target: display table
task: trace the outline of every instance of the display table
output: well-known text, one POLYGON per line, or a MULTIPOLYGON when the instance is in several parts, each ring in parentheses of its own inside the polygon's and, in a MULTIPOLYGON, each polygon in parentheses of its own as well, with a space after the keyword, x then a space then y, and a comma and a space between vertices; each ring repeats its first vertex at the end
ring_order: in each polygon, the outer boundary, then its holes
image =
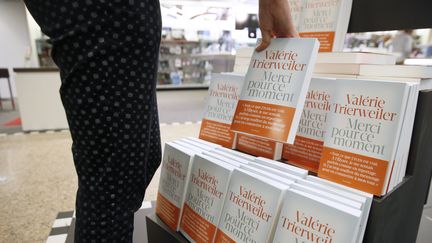
POLYGON ((48 130, 54 130, 67 129, 68 125, 65 113, 61 101, 59 91, 61 84, 58 68, 14 68, 19 111, 22 123, 22 127, 23 131, 48 130))
MULTIPOLYGON (((431 147, 432 141, 432 90, 420 92, 417 108, 406 175, 404 181, 397 186, 393 191, 382 197, 375 197, 373 201, 363 242, 372 243, 387 243, 394 242, 415 243, 424 206, 428 195, 430 179, 432 174, 432 151, 431 147)), ((148 236, 149 242, 187 242, 178 232, 174 232, 167 227, 156 215, 151 215, 146 218, 147 224, 148 236)))

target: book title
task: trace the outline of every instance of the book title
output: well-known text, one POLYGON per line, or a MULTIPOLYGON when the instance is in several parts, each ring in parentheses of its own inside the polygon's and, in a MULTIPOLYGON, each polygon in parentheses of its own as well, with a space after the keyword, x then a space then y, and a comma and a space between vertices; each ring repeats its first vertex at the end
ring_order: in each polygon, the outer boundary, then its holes
POLYGON ((294 74, 297 72, 305 72, 307 64, 297 62, 299 54, 293 51, 270 50, 266 50, 263 59, 252 59, 250 68, 264 71, 263 72, 263 76, 260 80, 251 79, 247 81, 246 87, 248 96, 264 99, 285 102, 293 102, 296 93, 291 92, 287 92, 293 79, 294 74))
POLYGON ((332 243, 334 235, 336 234, 336 230, 329 225, 329 223, 325 223, 314 217, 298 210, 297 209, 293 220, 285 216, 281 216, 282 222, 282 227, 286 230, 293 234, 294 234, 295 238, 300 238, 304 243, 304 239, 309 242, 332 243))
POLYGON ((215 119, 222 120, 228 123, 231 123, 233 118, 235 109, 239 98, 239 88, 235 85, 218 83, 215 89, 211 89, 209 93, 209 97, 213 97, 216 99, 216 103, 212 103, 207 106, 207 112, 206 117, 209 119, 215 119))
POLYGON ((308 30, 317 30, 315 29, 324 30, 334 30, 336 27, 337 20, 334 15, 337 10, 340 0, 328 0, 322 1, 307 1, 304 6, 304 11, 311 14, 304 15, 301 19, 302 21, 302 25, 301 31, 308 30))
POLYGON ((376 138, 381 134, 382 122, 393 122, 397 116, 396 112, 385 111, 386 100, 378 97, 371 97, 363 95, 350 94, 346 94, 344 104, 335 103, 333 112, 337 114, 343 115, 348 117, 347 122, 347 126, 342 128, 338 127, 332 127, 331 136, 333 144, 348 148, 380 155, 384 155, 385 149, 385 144, 375 144, 376 138), (364 122, 365 119, 369 122, 364 122))
POLYGON ((180 185, 180 182, 185 180, 186 175, 182 173, 182 164, 176 159, 168 155, 168 157, 166 161, 164 161, 163 165, 164 169, 166 172, 162 178, 161 176, 161 184, 163 192, 164 190, 165 195, 171 198, 176 202, 180 202, 181 200, 181 196, 176 193, 180 185))
POLYGON ((264 207, 266 204, 266 202, 262 196, 243 186, 240 186, 238 192, 230 191, 229 200, 239 207, 235 214, 227 213, 224 218, 225 228, 229 232, 234 235, 243 242, 257 242, 253 236, 259 229, 261 221, 269 222, 272 217, 269 213, 265 211, 264 207))
POLYGON ((330 96, 331 95, 324 91, 314 90, 310 90, 307 94, 305 103, 298 129, 298 133, 304 135, 309 135, 318 138, 323 138, 325 131, 325 126, 327 119, 327 112, 331 111, 330 96))
POLYGON ((216 199, 221 199, 223 193, 217 189, 219 181, 214 175, 200 168, 198 170, 198 174, 194 173, 191 174, 191 180, 193 185, 197 185, 191 191, 188 196, 187 201, 189 205, 194 211, 200 215, 209 222, 216 223, 216 219, 215 216, 209 213, 211 208, 213 207, 216 199))

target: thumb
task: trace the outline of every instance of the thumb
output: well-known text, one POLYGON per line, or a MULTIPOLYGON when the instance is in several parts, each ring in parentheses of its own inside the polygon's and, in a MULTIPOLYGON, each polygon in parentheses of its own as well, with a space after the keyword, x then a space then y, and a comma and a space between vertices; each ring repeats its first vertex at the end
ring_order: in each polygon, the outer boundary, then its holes
POLYGON ((256 51, 259 52, 263 51, 264 50, 270 45, 272 37, 272 35, 271 31, 263 30, 262 31, 262 40, 258 47, 256 47, 256 51))

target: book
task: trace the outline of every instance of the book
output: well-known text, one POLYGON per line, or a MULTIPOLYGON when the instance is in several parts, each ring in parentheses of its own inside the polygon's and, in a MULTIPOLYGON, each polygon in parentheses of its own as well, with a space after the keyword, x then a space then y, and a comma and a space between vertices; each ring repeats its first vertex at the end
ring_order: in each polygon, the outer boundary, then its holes
POLYGON ((230 154, 234 156, 239 157, 243 159, 251 161, 255 160, 256 156, 254 156, 237 151, 236 150, 228 149, 222 147, 220 148, 216 148, 215 150, 230 154))
POLYGON ((180 218, 182 211, 188 182, 195 152, 184 147, 183 146, 168 142, 169 143, 165 143, 164 152, 161 164, 161 171, 156 204, 156 213, 161 220, 173 231, 178 231, 179 229, 180 218))
POLYGON ((237 104, 243 83, 244 76, 224 73, 226 74, 213 74, 209 87, 207 101, 199 135, 200 139, 221 145, 228 148, 233 148, 235 145, 235 135, 230 129, 237 104))
POLYGON ((275 160, 281 159, 282 155, 282 150, 283 144, 275 141, 263 138, 242 134, 237 134, 235 145, 235 149, 242 152, 255 156, 263 157, 275 160))
POLYGON ((290 8, 292 13, 293 21, 300 36, 304 38, 317 38, 320 43, 320 47, 319 52, 323 52, 342 51, 344 45, 345 37, 347 32, 351 9, 352 4, 352 0, 289 0, 290 8))
MULTIPOLYGON (((319 189, 320 190, 326 191, 330 193, 344 197, 361 203, 363 204, 367 203, 367 199, 364 195, 341 188, 328 185, 329 184, 322 183, 315 181, 309 179, 309 177, 313 177, 317 178, 316 176, 311 175, 307 177, 297 180, 296 183, 307 186, 319 189)), ((336 183, 333 183, 342 186, 346 188, 353 189, 336 183)), ((326 181, 329 181, 321 178, 318 178, 326 181)))
POLYGON ((255 159, 254 163, 261 164, 268 167, 297 176, 304 178, 308 175, 308 171, 304 169, 293 166, 282 162, 269 159, 261 157, 259 157, 255 159))
POLYGON ((278 175, 258 168, 251 165, 240 165, 240 168, 250 172, 264 177, 269 179, 274 180, 278 182, 283 184, 292 186, 295 182, 296 181, 291 179, 293 178, 289 178, 289 176, 288 174, 288 178, 283 176, 278 175))
POLYGON ((361 52, 319 52, 317 58, 317 63, 323 63, 346 64, 380 64, 395 65, 396 61, 396 56, 394 55, 381 53, 361 52))
POLYGON ((188 137, 185 139, 189 140, 194 141, 198 143, 201 143, 207 146, 208 147, 216 148, 220 148, 222 146, 220 145, 215 143, 209 142, 208 141, 193 137, 188 137))
MULTIPOLYGON (((366 227, 372 200, 373 198, 371 194, 364 195, 362 194, 357 194, 361 197, 365 196, 359 200, 350 197, 351 190, 347 189, 343 189, 338 192, 321 186, 321 185, 317 186, 317 184, 308 182, 304 183, 304 180, 298 180, 297 183, 291 185, 290 189, 295 189, 304 192, 321 197, 322 198, 339 203, 344 205, 361 211, 361 215, 359 229, 359 233, 355 242, 363 242, 363 238, 366 227)), ((311 175, 307 177, 312 177, 311 175)))
POLYGON ((285 178, 290 180, 295 181, 302 179, 304 179, 304 177, 302 177, 289 173, 276 169, 266 166, 262 164, 256 163, 249 163, 248 166, 253 167, 262 171, 265 172, 269 173, 273 175, 285 178))
POLYGON ((288 163, 310 171, 316 173, 318 172, 324 140, 327 115, 330 111, 332 107, 331 97, 332 97, 333 88, 331 80, 316 78, 312 78, 310 86, 307 95, 296 137, 293 145, 284 143, 282 157, 288 163))
POLYGON ((352 243, 356 242, 357 237, 359 230, 361 211, 333 201, 325 199, 315 195, 293 189, 289 189, 285 195, 280 217, 277 225, 273 242, 277 243, 298 242, 335 242, 352 243))
POLYGON ((337 74, 342 75, 359 75, 360 73, 360 69, 363 64, 349 63, 345 63, 341 64, 337 63, 317 63, 315 66, 314 72, 314 76, 319 75, 325 75, 323 74, 333 75, 337 74))
POLYGON ((269 242, 273 237, 274 227, 279 215, 281 205, 283 196, 288 188, 288 186, 244 170, 235 168, 233 172, 230 181, 215 239, 214 243, 227 242, 269 242))
POLYGON ((210 151, 214 149, 214 147, 213 146, 209 146, 203 143, 198 142, 188 139, 181 139, 179 140, 174 140, 173 143, 174 143, 186 146, 190 146, 191 148, 198 149, 202 151, 210 151))
POLYGON ((428 79, 432 79, 432 67, 428 66, 400 65, 380 65, 370 64, 348 63, 316 63, 314 71, 314 76, 317 77, 348 78, 352 78, 350 77, 339 76, 342 75, 350 75, 356 78, 364 79, 401 78, 416 79, 420 79, 424 80, 425 86, 427 83, 428 87, 432 87, 431 81, 427 81, 428 79))
POLYGON ((354 79, 358 78, 358 75, 348 74, 334 74, 318 73, 314 73, 313 76, 313 78, 333 78, 350 79, 354 79))
POLYGON ((331 193, 338 194, 344 197, 357 201, 362 204, 361 210, 363 211, 362 216, 359 234, 358 233, 358 238, 356 242, 363 242, 363 239, 367 224, 370 210, 372 205, 373 195, 356 189, 344 186, 340 184, 336 183, 314 176, 309 175, 306 178, 307 181, 312 182, 314 187, 319 187, 323 190, 327 191, 331 193))
POLYGON ((306 94, 309 84, 315 62, 319 44, 316 39, 302 38, 275 38, 271 43, 267 49, 261 52, 254 52, 243 86, 232 123, 231 129, 237 132, 251 135, 282 142, 293 143, 303 107, 306 94))
POLYGON ((182 214, 180 226, 180 232, 191 242, 213 242, 227 190, 229 182, 234 166, 216 159, 203 155, 196 155, 193 162, 182 214))
POLYGON ((321 190, 318 188, 302 184, 297 183, 293 183, 290 188, 294 189, 314 195, 321 197, 328 200, 337 202, 346 206, 360 210, 362 210, 363 206, 363 204, 362 203, 345 197, 335 194, 329 192, 325 190, 321 190))
POLYGON ((207 151, 203 153, 206 155, 210 156, 229 162, 227 163, 244 164, 248 164, 249 162, 249 160, 244 159, 240 157, 238 157, 229 153, 224 152, 222 151, 214 150, 212 151, 207 151))
POLYGON ((409 90, 409 95, 406 107, 405 114, 401 130, 401 134, 397 148, 395 159, 395 169, 393 174, 390 178, 389 185, 386 192, 387 193, 397 186, 401 182, 402 182, 405 176, 409 153, 409 150, 411 142, 411 136, 413 131, 414 121, 416 111, 417 103, 419 92, 419 82, 408 82, 409 90))
POLYGON ((389 77, 415 78, 428 79, 432 79, 432 66, 427 66, 405 65, 361 65, 360 72, 359 70, 359 75, 366 76, 389 77))
POLYGON ((407 101, 409 88, 406 83, 374 80, 348 80, 338 79, 333 81, 334 90, 332 111, 328 113, 328 117, 322 155, 317 176, 379 196, 384 195, 387 190, 396 156, 397 145, 400 137, 407 101))

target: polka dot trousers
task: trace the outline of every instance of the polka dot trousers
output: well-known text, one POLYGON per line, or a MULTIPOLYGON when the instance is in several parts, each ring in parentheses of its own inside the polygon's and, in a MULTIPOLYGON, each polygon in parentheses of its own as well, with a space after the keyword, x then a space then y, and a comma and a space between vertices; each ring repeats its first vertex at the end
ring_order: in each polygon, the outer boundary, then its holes
POLYGON ((144 196, 145 189, 160 163, 161 151, 158 115, 155 89, 161 28, 160 6, 158 0, 25 0, 28 9, 45 34, 49 36, 53 47, 52 56, 59 68, 62 82, 60 93, 67 117, 73 141, 72 151, 78 178, 78 189, 76 201, 76 220, 75 242, 132 242, 133 214, 140 206, 144 196))

